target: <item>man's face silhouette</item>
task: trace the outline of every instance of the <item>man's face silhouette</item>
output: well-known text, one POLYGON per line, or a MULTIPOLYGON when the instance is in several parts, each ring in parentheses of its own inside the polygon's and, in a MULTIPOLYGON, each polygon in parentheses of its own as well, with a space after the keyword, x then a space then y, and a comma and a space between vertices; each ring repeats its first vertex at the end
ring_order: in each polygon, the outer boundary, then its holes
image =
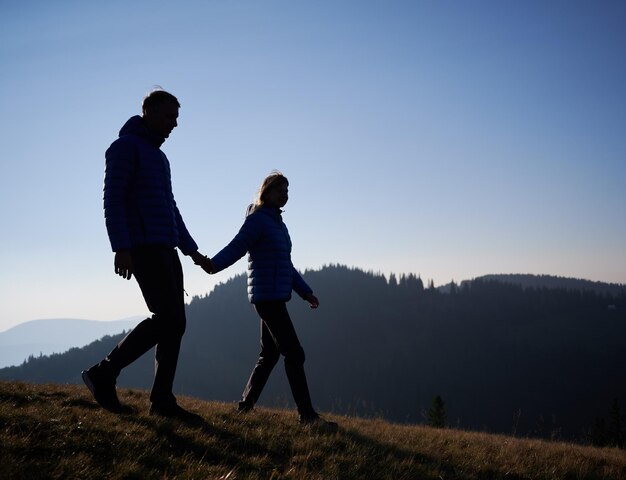
POLYGON ((177 105, 173 102, 166 102, 155 106, 144 114, 144 120, 148 129, 164 138, 168 138, 171 132, 177 125, 177 121, 179 109, 177 105))

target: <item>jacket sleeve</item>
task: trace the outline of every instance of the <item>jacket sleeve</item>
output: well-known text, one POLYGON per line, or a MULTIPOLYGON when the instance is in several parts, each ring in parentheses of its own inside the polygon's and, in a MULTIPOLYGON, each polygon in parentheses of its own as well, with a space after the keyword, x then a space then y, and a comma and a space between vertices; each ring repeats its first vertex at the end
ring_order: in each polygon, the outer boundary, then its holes
POLYGON ((178 246, 184 255, 189 255, 198 250, 198 246, 191 236, 187 229, 179 210, 174 200, 174 210, 176 222, 177 227, 179 235, 179 244, 178 246))
POLYGON ((107 150, 105 154, 105 173, 103 193, 103 202, 106 227, 112 250, 116 252, 120 250, 131 249, 130 235, 128 229, 126 199, 132 174, 135 167, 135 147, 130 143, 118 138, 107 150))
POLYGON ((293 289, 300 297, 304 299, 307 294, 312 293, 312 290, 308 284, 304 280, 297 270, 293 266, 293 274, 292 279, 293 285, 293 289))
POLYGON ((263 230, 261 215, 251 214, 247 218, 237 234, 230 243, 211 259, 215 268, 215 272, 223 270, 227 268, 243 257, 260 238, 263 230))

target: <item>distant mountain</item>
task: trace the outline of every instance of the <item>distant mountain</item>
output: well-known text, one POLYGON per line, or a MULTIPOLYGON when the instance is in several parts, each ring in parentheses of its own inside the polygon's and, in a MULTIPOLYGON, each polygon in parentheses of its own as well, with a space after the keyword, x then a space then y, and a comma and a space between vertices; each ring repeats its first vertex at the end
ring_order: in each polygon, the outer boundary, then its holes
POLYGON ((29 321, 18 325, 0 333, 0 368, 20 364, 30 356, 51 355, 49 354, 64 352, 73 347, 82 347, 106 335, 117 334, 134 327, 143 317, 137 316, 115 321, 99 321, 76 319, 46 319, 29 321))
MULTIPOLYGON (((626 290, 615 295, 567 288, 527 288, 501 280, 476 279, 443 293, 412 275, 387 280, 384 276, 336 265, 303 273, 322 303, 318 310, 311 310, 296 295, 288 306, 306 355, 306 369, 314 403, 321 411, 382 417, 397 422, 421 422, 435 395, 443 397, 449 422, 456 427, 522 435, 579 439, 588 434, 597 418, 605 416, 614 399, 626 398, 626 290)), ((216 287, 208 296, 194 297, 186 309, 188 322, 176 378, 175 391, 205 399, 237 401, 259 352, 259 320, 246 298, 246 276, 239 275, 216 287)), ((0 379, 61 383, 80 383, 80 371, 103 357, 122 337, 106 337, 83 348, 28 361, 22 366, 0 369, 0 379)), ((118 385, 149 389, 153 380, 154 356, 150 353, 122 372, 118 385)), ((261 398, 261 405, 282 406, 293 404, 281 361, 277 366, 261 398)))

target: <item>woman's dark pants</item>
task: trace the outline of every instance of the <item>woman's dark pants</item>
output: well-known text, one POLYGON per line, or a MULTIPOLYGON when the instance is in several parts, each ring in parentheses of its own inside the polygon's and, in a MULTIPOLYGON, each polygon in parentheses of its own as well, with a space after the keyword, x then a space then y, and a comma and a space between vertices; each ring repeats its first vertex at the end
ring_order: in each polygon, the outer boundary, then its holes
POLYGON ((273 368, 283 354, 285 369, 292 393, 300 415, 305 416, 315 415, 310 396, 304 368, 305 354, 301 346, 284 302, 277 301, 275 302, 259 302, 254 305, 257 312, 261 318, 261 350, 259 358, 253 370, 243 394, 243 403, 252 406, 257 402, 273 368))

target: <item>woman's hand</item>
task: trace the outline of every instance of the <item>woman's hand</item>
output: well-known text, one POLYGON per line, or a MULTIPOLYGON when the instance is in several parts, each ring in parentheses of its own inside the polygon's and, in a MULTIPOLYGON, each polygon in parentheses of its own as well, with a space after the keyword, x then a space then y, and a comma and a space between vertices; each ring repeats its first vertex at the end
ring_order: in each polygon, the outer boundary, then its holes
POLYGON ((305 297, 305 299, 309 304, 310 308, 315 309, 319 307, 319 301, 316 296, 312 293, 308 293, 305 297))

